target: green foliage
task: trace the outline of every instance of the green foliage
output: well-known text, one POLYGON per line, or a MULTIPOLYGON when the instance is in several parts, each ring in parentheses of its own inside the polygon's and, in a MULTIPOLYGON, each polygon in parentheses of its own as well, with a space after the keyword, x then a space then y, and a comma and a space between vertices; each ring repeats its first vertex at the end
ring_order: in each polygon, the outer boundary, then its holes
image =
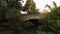
POLYGON ((24 11, 28 10, 30 3, 31 0, 26 0, 26 3, 24 7, 23 6, 23 11, 24 11))
POLYGON ((39 32, 36 34, 46 34, 46 32, 37 31, 39 32))
POLYGON ((28 14, 38 14, 38 9, 37 11, 36 6, 33 0, 26 0, 26 3, 24 7, 23 6, 23 11, 27 11, 28 14))
POLYGON ((27 22, 25 22, 20 25, 24 28, 30 27, 35 25, 31 22, 29 21, 27 22))
POLYGON ((55 2, 53 0, 53 5, 54 5, 56 9, 57 7, 57 6, 55 2))
POLYGON ((21 2, 19 5, 18 1, 19 3, 19 0, 1 0, 0 3, 1 3, 0 6, 0 25, 2 25, 4 30, 4 28, 7 28, 13 30, 21 30, 22 28, 20 25, 21 22, 20 17, 21 13, 20 15, 20 9, 22 9, 21 6, 22 8, 21 2), (3 2, 7 4, 6 5, 1 2, 5 1, 3 2), (2 6, 2 4, 3 4, 3 5, 2 6))
POLYGON ((60 13, 60 10, 56 9, 54 10, 48 14, 43 18, 40 19, 40 21, 44 26, 39 30, 43 31, 47 31, 48 33, 48 31, 56 33, 58 33, 59 30, 60 32, 60 26, 59 28, 60 24, 60 15, 59 17, 60 13))
POLYGON ((40 17, 40 21, 43 25, 40 29, 40 31, 52 32, 56 34, 59 34, 60 29, 59 25, 60 27, 60 13, 59 6, 58 8, 56 4, 53 0, 53 5, 56 7, 52 8, 48 5, 45 6, 48 6, 49 9, 51 9, 51 13, 50 11, 45 17, 44 15, 41 19, 40 17))
POLYGON ((53 32, 56 34, 59 34, 58 30, 59 32, 60 30, 60 26, 59 28, 60 24, 60 15, 59 17, 60 13, 60 10, 58 8, 60 7, 55 7, 55 9, 53 8, 50 13, 49 13, 45 16, 42 17, 44 18, 40 18, 40 22, 45 26, 42 26, 40 29, 40 31, 53 32))
POLYGON ((42 31, 38 31, 38 33, 36 34, 55 34, 52 32, 48 32, 42 31))

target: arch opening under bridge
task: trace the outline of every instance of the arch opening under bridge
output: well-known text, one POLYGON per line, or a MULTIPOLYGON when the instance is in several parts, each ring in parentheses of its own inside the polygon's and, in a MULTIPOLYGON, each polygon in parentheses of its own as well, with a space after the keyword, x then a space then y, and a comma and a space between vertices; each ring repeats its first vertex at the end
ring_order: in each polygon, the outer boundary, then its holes
POLYGON ((24 28, 29 31, 36 32, 42 24, 40 23, 39 19, 28 19, 30 20, 26 20, 25 23, 28 22, 33 24, 35 24, 27 27, 24 28))

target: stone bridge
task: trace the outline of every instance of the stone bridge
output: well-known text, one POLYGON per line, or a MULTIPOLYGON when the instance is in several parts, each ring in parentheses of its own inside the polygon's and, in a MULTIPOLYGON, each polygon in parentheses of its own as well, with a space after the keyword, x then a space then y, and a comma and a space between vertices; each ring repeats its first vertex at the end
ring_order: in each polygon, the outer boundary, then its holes
POLYGON ((29 26, 26 28, 25 26, 25 29, 30 31, 35 30, 33 31, 37 30, 40 24, 39 20, 40 18, 40 17, 39 15, 23 15, 23 17, 22 18, 24 23, 30 22, 29 23, 31 22, 35 25, 29 26))
POLYGON ((25 15, 22 17, 23 21, 24 21, 32 19, 40 19, 40 16, 38 15, 25 15))
POLYGON ((38 15, 23 15, 21 19, 23 20, 23 23, 27 23, 28 22, 34 24, 34 25, 24 27, 25 30, 33 32, 36 32, 37 30, 41 25, 40 20, 39 22, 40 16, 38 15))

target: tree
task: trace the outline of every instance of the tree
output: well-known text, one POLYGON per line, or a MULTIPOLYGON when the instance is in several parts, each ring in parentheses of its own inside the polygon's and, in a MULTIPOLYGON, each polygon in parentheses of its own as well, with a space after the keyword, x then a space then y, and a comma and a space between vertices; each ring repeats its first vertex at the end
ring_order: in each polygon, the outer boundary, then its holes
POLYGON ((27 11, 29 15, 30 14, 38 14, 38 9, 37 11, 36 6, 33 0, 27 0, 25 6, 23 7, 23 11, 27 11))
POLYGON ((54 5, 56 9, 57 7, 57 6, 55 2, 53 0, 53 5, 54 5))
MULTIPOLYGON (((59 17, 60 13, 59 6, 58 8, 56 4, 53 0, 53 4, 55 7, 50 10, 52 11, 48 14, 49 18, 48 16, 50 23, 52 23, 54 30, 55 28, 55 33, 57 34, 58 32, 59 30, 60 32, 59 26, 57 25, 60 25, 60 24, 58 24, 60 22, 60 17, 59 19, 60 15, 59 17)), ((48 7, 49 7, 49 6, 48 5, 48 7)))
POLYGON ((21 30, 20 27, 21 29, 20 25, 21 19, 20 21, 21 16, 20 12, 22 8, 22 6, 21 2, 18 2, 23 0, 1 0, 0 3, 1 3, 0 6, 0 24, 2 28, 3 26, 3 29, 8 29, 6 28, 13 30, 21 30))
POLYGON ((47 7, 52 11, 57 8, 57 6, 55 2, 53 0, 53 4, 54 8, 53 8, 49 5, 48 4, 44 7, 46 8, 47 7))
POLYGON ((47 4, 45 7, 46 8, 47 7, 51 10, 52 10, 51 6, 47 4))

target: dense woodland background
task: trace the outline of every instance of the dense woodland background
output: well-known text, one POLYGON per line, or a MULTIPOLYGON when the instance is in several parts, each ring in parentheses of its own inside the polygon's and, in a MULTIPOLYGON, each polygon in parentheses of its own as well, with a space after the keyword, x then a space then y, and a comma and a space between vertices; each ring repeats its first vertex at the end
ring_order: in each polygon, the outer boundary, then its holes
MULTIPOLYGON (((54 8, 50 7, 51 6, 47 4, 45 7, 48 7, 50 10, 50 12, 47 12, 43 13, 42 17, 40 14, 42 13, 38 11, 40 10, 36 9, 36 8, 35 4, 33 0, 27 0, 24 6, 23 7, 21 1, 24 2, 23 0, 0 0, 0 33, 2 34, 11 34, 15 33, 15 34, 19 32, 20 31, 26 30, 25 29, 25 27, 33 26, 33 23, 29 23, 31 22, 27 23, 28 22, 25 23, 22 22, 21 17, 23 20, 22 16, 25 15, 26 15, 26 14, 22 14, 21 11, 27 12, 27 14, 27 15, 31 14, 29 15, 34 15, 32 14, 36 15, 40 15, 40 18, 38 23, 41 23, 40 26, 41 24, 41 27, 35 30, 33 29, 32 28, 33 32, 34 32, 38 34, 60 34, 60 5, 58 8, 55 2, 53 1, 54 8), (9 33, 7 33, 7 32, 8 32, 9 33)), ((37 28, 37 27, 36 26, 36 28, 37 28)))

